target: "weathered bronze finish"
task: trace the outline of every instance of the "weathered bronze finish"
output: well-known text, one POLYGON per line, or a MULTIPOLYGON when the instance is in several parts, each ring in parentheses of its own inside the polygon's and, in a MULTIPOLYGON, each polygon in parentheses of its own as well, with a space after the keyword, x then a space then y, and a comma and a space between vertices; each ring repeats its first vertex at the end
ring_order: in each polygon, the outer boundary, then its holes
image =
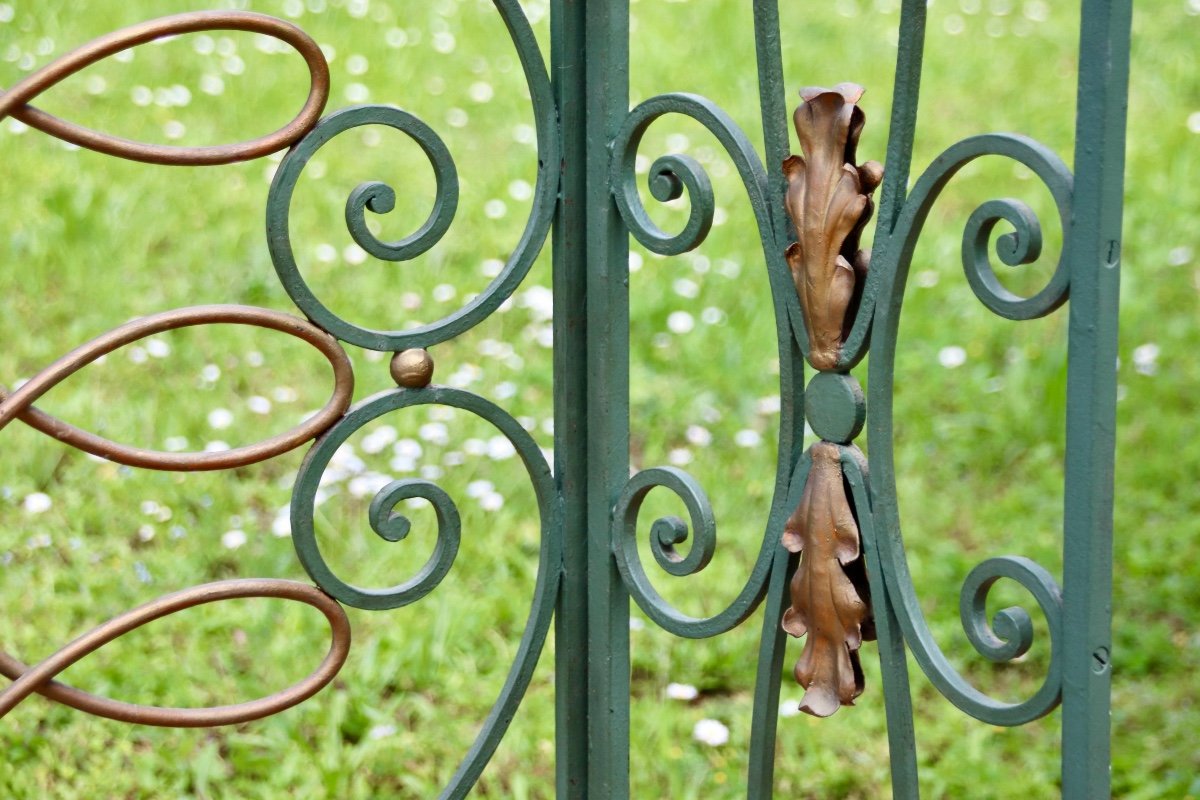
POLYGON ((431 382, 435 366, 432 358, 428 351, 422 348, 413 348, 396 353, 393 357, 390 364, 390 373, 399 386, 406 388, 424 388, 431 382))
POLYGON ((122 29, 98 38, 47 65, 0 94, 0 120, 10 115, 47 134, 82 147, 126 159, 156 164, 194 166, 224 164, 258 158, 289 147, 315 126, 328 99, 330 84, 328 65, 318 44, 301 29, 285 21, 257 13, 237 11, 205 11, 184 13, 151 20, 122 29), (185 147, 141 143, 101 133, 60 119, 27 104, 40 94, 75 73, 115 53, 164 37, 210 30, 233 30, 257 33, 281 40, 295 48, 305 60, 310 73, 310 90, 304 106, 294 119, 275 132, 251 141, 225 145, 185 147))
POLYGON ((802 654, 794 669, 795 679, 806 689, 799 709, 818 717, 829 717, 842 705, 850 705, 865 689, 858 651, 862 641, 876 638, 862 562, 859 529, 845 487, 838 446, 822 441, 810 449, 812 463, 800 504, 787 523, 782 543, 791 552, 803 555, 791 582, 791 606, 784 614, 782 628, 794 637, 807 636, 802 654))
POLYGON ((340 419, 352 400, 354 379, 351 362, 337 340, 305 320, 279 312, 250 306, 212 305, 177 309, 143 317, 116 328, 75 349, 35 375, 14 392, 8 392, 0 385, 0 431, 16 418, 45 434, 88 453, 129 466, 168 471, 197 471, 230 469, 263 461, 293 449, 317 437, 340 419), (148 450, 120 444, 80 429, 32 407, 33 403, 53 387, 98 358, 123 346, 156 333, 186 327, 221 323, 249 325, 287 333, 309 343, 324 355, 332 367, 335 385, 331 396, 325 407, 293 429, 258 443, 220 452, 175 453, 148 450))
POLYGON ((14 681, 0 693, 0 719, 34 692, 83 712, 124 722, 167 727, 201 727, 235 724, 263 718, 297 705, 317 693, 333 679, 344 664, 349 652, 351 631, 345 612, 337 602, 315 587, 292 581, 272 579, 241 579, 204 584, 165 596, 123 614, 79 637, 35 666, 29 667, 7 653, 0 652, 0 673, 14 681), (275 598, 305 603, 321 611, 331 626, 331 644, 327 655, 314 672, 293 686, 266 697, 238 704, 203 708, 169 708, 131 704, 93 695, 53 680, 56 675, 106 644, 152 621, 198 605, 239 598, 275 598))
POLYGON ((856 168, 853 162, 865 115, 856 104, 864 90, 853 83, 843 83, 831 90, 813 87, 801 91, 804 102, 796 109, 793 119, 804 156, 791 155, 782 164, 788 183, 786 205, 798 238, 785 252, 803 309, 809 344, 809 360, 819 371, 837 368, 847 320, 852 319, 871 254, 858 249, 860 233, 872 214, 870 195, 882 180, 883 167, 872 160, 856 168))
POLYGON ((807 359, 819 371, 806 391, 807 417, 823 440, 809 449, 810 467, 797 508, 787 522, 781 542, 790 552, 803 554, 791 582, 791 606, 784 614, 782 626, 791 636, 808 636, 793 674, 806 691, 799 709, 819 717, 829 716, 861 695, 865 683, 857 651, 864 639, 874 639, 874 626, 855 509, 849 498, 841 461, 844 455, 862 456, 850 443, 862 428, 865 409, 861 390, 851 376, 839 374, 842 345, 857 308, 871 254, 858 248, 861 231, 872 214, 870 195, 882 180, 883 168, 876 161, 854 166, 855 150, 866 117, 856 104, 863 92, 862 87, 846 82, 832 89, 808 88, 801 91, 803 101, 793 115, 804 157, 790 155, 782 164, 788 183, 786 206, 798 237, 786 253, 802 309, 808 342, 807 359))

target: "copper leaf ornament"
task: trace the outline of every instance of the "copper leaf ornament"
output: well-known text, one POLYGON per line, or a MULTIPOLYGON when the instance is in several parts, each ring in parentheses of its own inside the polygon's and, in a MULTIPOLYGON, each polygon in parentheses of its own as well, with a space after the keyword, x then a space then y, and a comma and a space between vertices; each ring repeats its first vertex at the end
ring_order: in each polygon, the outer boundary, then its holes
POLYGON ((782 543, 789 551, 803 554, 790 586, 792 604, 783 617, 782 628, 794 637, 807 636, 803 651, 794 671, 797 682, 806 689, 800 709, 817 717, 831 716, 842 705, 851 705, 865 688, 858 650, 864 639, 874 639, 874 629, 862 565, 859 530, 852 506, 846 494, 838 446, 822 441, 811 448, 812 463, 799 506, 786 525, 782 543))
POLYGON ((788 182, 786 208, 795 226, 797 239, 785 253, 802 305, 809 342, 809 360, 817 369, 829 370, 837 367, 844 329, 858 298, 870 255, 858 249, 859 234, 873 211, 869 197, 882 178, 882 166, 873 161, 856 168, 853 162, 865 115, 856 104, 864 89, 848 82, 832 89, 811 88, 801 91, 804 102, 795 111, 794 122, 804 156, 791 155, 782 166, 788 182))

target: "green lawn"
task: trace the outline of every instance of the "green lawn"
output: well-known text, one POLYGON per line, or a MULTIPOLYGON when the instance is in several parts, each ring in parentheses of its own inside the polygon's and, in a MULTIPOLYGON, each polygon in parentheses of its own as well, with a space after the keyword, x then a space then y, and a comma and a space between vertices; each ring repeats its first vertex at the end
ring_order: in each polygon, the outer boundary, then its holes
MULTIPOLYGON (((356 643, 337 682, 303 706, 258 723, 208 730, 166 730, 100 721, 32 697, 0 722, 0 798, 432 797, 451 775, 491 705, 513 659, 533 591, 539 531, 533 491, 520 464, 492 441, 497 431, 460 413, 424 408, 389 416, 359 434, 318 515, 323 547, 338 574, 361 585, 388 585, 415 573, 434 547, 429 507, 413 510, 414 533, 401 545, 384 544, 365 525, 375 475, 423 475, 442 484, 463 511, 463 547, 447 580, 422 603, 392 612, 350 611, 356 643)), ((1135 21, 1126 201, 1117 478, 1113 741, 1115 795, 1130 798, 1199 797, 1200 661, 1200 439, 1191 430, 1200 382, 1200 89, 1198 0, 1138 0, 1135 21)), ((973 652, 958 623, 958 590, 971 566, 992 555, 1023 553, 1060 572, 1066 313, 1017 325, 993 316, 970 294, 958 256, 963 223, 981 199, 1019 196, 1042 213, 1048 252, 1011 280, 1027 292, 1050 273, 1061 237, 1048 191, 1007 162, 992 158, 964 173, 938 202, 914 259, 897 362, 897 474, 912 570, 938 640, 969 677, 999 697, 1025 697, 1040 680, 1047 659, 1044 631, 1023 663, 994 668, 973 652)), ((501 19, 484 0, 226 0, 222 3, 293 18, 327 48, 334 82, 329 110, 359 102, 396 103, 432 124, 454 155, 463 188, 457 219, 442 243, 415 263, 381 263, 355 249, 343 221, 344 198, 362 180, 385 180, 398 188, 397 209, 379 220, 384 238, 405 236, 429 213, 433 174, 417 146, 391 129, 360 129, 332 141, 309 166, 293 201, 293 239, 304 275, 325 303, 359 324, 394 328, 438 319, 484 287, 515 245, 528 215, 536 162, 530 102, 501 19)), ((74 149, 8 120, 0 123, 0 247, 7 268, 0 272, 0 382, 10 387, 78 344, 137 315, 199 303, 242 302, 296 313, 271 267, 262 228, 273 159, 195 170, 133 164, 74 149)), ((305 578, 280 516, 305 449, 235 472, 185 475, 132 470, 97 461, 15 424, 0 433, 0 648, 33 663, 105 619, 164 593, 227 576, 305 578)), ((669 598, 695 613, 718 610, 740 589, 756 552, 774 485, 778 368, 769 292, 750 209, 730 161, 699 125, 678 118, 657 123, 640 150, 648 158, 686 150, 712 173, 718 223, 700 251, 666 260, 632 247, 632 464, 683 464, 710 492, 722 536, 712 565, 698 577, 657 581, 669 598)), ((168 334, 120 350, 51 391, 39 407, 115 440, 156 448, 248 443, 289 427, 329 396, 328 366, 293 338, 222 325, 168 334)), ((993 129, 1025 132, 1072 159, 1078 4, 1035 0, 939 0, 932 5, 913 174, 953 141, 993 129)), ((187 36, 91 67, 36 101, 50 113, 134 139, 189 144, 237 141, 275 129, 299 108, 308 82, 300 61, 244 34, 187 36)), ((634 612, 632 792, 636 798, 739 797, 743 785, 760 614, 726 637, 694 643, 674 639, 634 612), (704 718, 728 726, 728 744, 706 745, 692 736, 704 718), (671 682, 697 687, 695 700, 668 697, 671 682)), ((97 693, 155 705, 214 705, 267 694, 309 673, 328 641, 318 613, 258 599, 196 609, 137 631, 68 670, 63 679, 97 693)), ((675 89, 709 95, 760 141, 750 4, 723 0, 641 0, 633 3, 633 101, 675 89)), ((990 728, 958 713, 911 664, 923 789, 927 797, 1049 797, 1057 780, 1060 714, 1015 730, 990 728)), ((471 389, 510 410, 545 449, 553 446, 548 246, 512 302, 469 333, 435 348, 438 381, 471 389)), ((884 158, 899 0, 781 3, 788 91, 851 80, 868 87, 861 158, 884 158)), ((868 693, 832 718, 781 717, 776 794, 788 798, 887 797, 886 729, 874 645, 864 646, 868 693)), ((118 26, 197 7, 182 0, 0 2, 0 85, 9 86, 56 55, 118 26)), ((480 797, 552 797, 555 782, 552 642, 509 734, 475 790, 480 797)), ((386 359, 351 346, 359 399, 391 385, 386 359)), ((548 0, 523 2, 548 54, 548 0)), ((998 586, 995 604, 1030 603, 1018 590, 998 586)), ((664 225, 684 219, 681 208, 652 209, 664 225)), ((680 510, 656 497, 642 519, 680 510)), ((785 674, 783 696, 792 705, 801 694, 785 674)))

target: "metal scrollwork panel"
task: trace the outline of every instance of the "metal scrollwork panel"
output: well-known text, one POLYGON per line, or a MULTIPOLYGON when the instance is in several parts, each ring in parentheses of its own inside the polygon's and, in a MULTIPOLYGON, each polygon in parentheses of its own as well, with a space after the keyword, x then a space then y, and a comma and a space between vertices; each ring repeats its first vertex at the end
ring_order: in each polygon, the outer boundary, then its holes
POLYGON ((246 11, 198 12, 160 18, 100 37, 0 92, 0 113, 74 145, 142 163, 194 166, 225 164, 287 150, 274 174, 265 213, 268 248, 278 279, 305 318, 247 305, 176 308, 120 325, 66 354, 12 391, 0 386, 0 432, 16 420, 84 452, 127 466, 168 471, 224 470, 254 464, 314 442, 296 478, 289 514, 297 558, 317 586, 265 579, 214 582, 168 595, 100 625, 33 666, 0 652, 0 671, 14 682, 0 692, 0 718, 35 692, 90 714, 146 724, 183 727, 240 723, 279 712, 319 692, 342 669, 351 641, 343 604, 376 611, 416 603, 435 591, 455 564, 465 531, 453 497, 430 480, 392 480, 378 490, 367 511, 367 527, 386 543, 403 543, 413 525, 398 504, 420 498, 433 507, 438 533, 431 558, 406 580, 384 587, 359 587, 333 572, 321 550, 314 520, 318 486, 337 449, 362 428, 386 416, 433 404, 467 412, 494 427, 521 459, 535 495, 541 532, 537 576, 525 630, 499 696, 442 797, 461 798, 470 791, 504 735, 527 689, 558 609, 559 795, 626 796, 628 759, 628 599, 676 636, 699 639, 725 634, 765 603, 751 735, 747 796, 770 797, 786 633, 806 638, 794 675, 805 690, 801 710, 826 717, 863 695, 862 642, 877 639, 895 795, 915 798, 919 789, 905 645, 936 688, 960 709, 993 725, 1021 725, 1063 706, 1063 792, 1073 797, 1106 797, 1111 585, 1111 468, 1124 87, 1128 65, 1129 0, 1083 0, 1075 175, 1048 147, 1013 133, 969 137, 946 149, 908 188, 928 2, 903 0, 885 172, 877 162, 855 163, 864 117, 857 85, 804 89, 793 119, 802 153, 790 155, 777 0, 752 2, 764 155, 725 111, 699 94, 662 93, 628 109, 629 3, 555 3, 550 71, 519 0, 493 0, 520 62, 533 106, 538 176, 525 229, 489 286, 443 318, 418 327, 377 330, 356 324, 322 302, 297 265, 290 231, 293 194, 311 158, 338 135, 366 125, 384 126, 408 136, 428 158, 436 182, 432 212, 405 237, 389 242, 372 233, 369 216, 392 212, 404 187, 369 180, 351 191, 344 204, 345 228, 363 252, 396 265, 431 251, 457 221, 460 174, 436 129, 401 107, 363 104, 321 117, 330 89, 329 67, 318 43, 293 24, 246 11), (1008 267, 1032 263, 1042 254, 1042 225, 1028 206, 1010 198, 984 202, 965 221, 960 253, 967 281, 978 301, 1005 320, 1034 320, 1070 303, 1068 394, 1067 443, 1063 581, 1021 555, 988 558, 969 572, 958 598, 963 629, 976 651, 994 662, 1013 661, 1033 646, 1033 615, 1016 606, 987 619, 988 594, 999 580, 1013 580, 1031 594, 1049 628, 1049 666, 1044 682, 1023 701, 1001 702, 968 683, 943 653, 923 614, 901 536, 892 435, 898 329, 910 262, 927 218, 942 192, 964 166, 987 155, 1026 166, 1050 191, 1063 227, 1064 250, 1043 289, 1024 297, 998 280, 991 250, 1008 267), (678 232, 663 231, 644 208, 635 177, 639 146, 651 124, 677 114, 702 125, 729 157, 747 193, 771 293, 780 369, 780 427, 773 497, 749 575, 724 608, 707 617, 688 616, 657 591, 639 554, 638 518, 649 492, 662 487, 683 502, 688 518, 664 517, 649 525, 649 549, 659 570, 677 578, 700 574, 717 552, 717 522, 704 487, 678 467, 653 467, 628 475, 628 238, 663 256, 681 255, 703 244, 715 221, 713 184, 699 161, 679 152, 663 155, 650 166, 648 192, 661 203, 687 196, 691 212, 678 232), (329 361, 334 383, 326 405, 291 430, 223 452, 167 453, 114 442, 38 410, 40 399, 89 363, 157 332, 215 324, 247 325, 297 337, 329 361), (309 73, 309 92, 297 116, 274 133, 234 144, 176 148, 126 140, 48 115, 29 104, 43 92, 96 61, 164 37, 220 29, 274 37, 300 53, 309 73), (234 705, 191 709, 144 707, 96 696, 54 680, 64 669, 133 629, 192 606, 255 596, 310 604, 326 617, 332 634, 328 654, 307 678, 271 696, 234 705), (477 394, 434 384, 432 347, 472 330, 510 300, 557 225, 555 268, 556 471, 510 413, 477 394), (397 387, 352 404, 355 377, 344 344, 394 354, 389 368, 397 387), (873 248, 860 247, 878 188, 880 195, 873 248), (871 351, 867 393, 849 373, 871 351), (866 425, 872 468, 854 442, 866 425), (803 452, 804 422, 822 440, 803 452))
POLYGON ((464 410, 492 424, 513 445, 529 476, 536 494, 541 531, 537 577, 529 614, 515 659, 496 701, 472 747, 441 796, 464 797, 483 770, 510 723, 530 683, 552 621, 560 578, 561 550, 561 503, 549 465, 531 436, 503 409, 478 395, 447 387, 431 385, 383 392, 359 402, 312 447, 298 474, 291 504, 292 535, 298 557, 313 581, 333 598, 348 605, 369 610, 397 608, 417 602, 435 590, 454 563, 464 531, 454 500, 442 489, 430 481, 405 479, 392 481, 378 491, 369 506, 368 520, 371 530, 385 542, 400 543, 409 535, 411 523, 398 509, 402 501, 419 498, 432 504, 437 518, 437 541, 430 559, 410 579, 388 588, 362 588, 338 577, 321 554, 314 525, 316 496, 323 474, 335 452, 354 433, 384 415, 431 404, 464 410))
MULTIPOLYGON (((852 84, 804 91, 794 118, 804 158, 792 157, 783 166, 789 182, 787 207, 796 239, 787 252, 802 312, 796 331, 809 362, 818 369, 805 394, 806 415, 813 430, 826 441, 814 445, 792 481, 794 514, 783 535, 785 544, 801 554, 783 624, 790 633, 808 636, 794 674, 807 691, 801 709, 824 716, 853 701, 864 689, 857 651, 862 641, 878 633, 892 754, 893 788, 898 796, 918 795, 911 703, 903 651, 906 644, 935 686, 961 709, 993 725, 1019 725, 1050 712, 1061 698, 1061 591, 1048 572, 1028 559, 1010 556, 989 559, 972 571, 961 592, 962 621, 970 642, 990 661, 1011 661, 1031 647, 1033 627, 1028 612, 1015 607, 1000 612, 991 626, 985 618, 987 592, 1001 577, 1015 580, 1034 595, 1051 633, 1051 664, 1043 686, 1024 702, 1005 703, 986 696, 957 673, 934 640, 922 612, 903 549, 896 498, 891 419, 898 320, 909 261, 929 210, 956 171, 980 155, 1005 155, 1029 167, 1049 188, 1064 224, 1071 217, 1072 177, 1064 164, 1046 148, 1022 136, 994 134, 966 139, 939 156, 908 193, 907 184, 916 106, 916 91, 900 91, 919 77, 925 13, 923 2, 904 3, 895 99, 886 173, 875 163, 854 164, 856 144, 864 119, 856 105, 863 91, 852 84), (871 212, 870 191, 882 183, 881 214, 871 252, 858 251, 857 239, 871 212), (869 399, 848 373, 870 348, 869 399), (872 468, 850 443, 867 418, 872 468)), ((997 241, 998 256, 1009 266, 1034 262, 1041 253, 1041 229, 1035 216, 1022 202, 1006 199, 983 204, 967 221, 961 252, 971 290, 991 311, 1010 319, 1029 319, 1050 313, 1066 301, 1069 281, 1065 253, 1045 288, 1029 297, 1018 296, 1001 286, 987 253, 993 231, 1002 221, 1014 228, 997 241)))
POLYGON ((424 348, 460 335, 491 315, 519 286, 546 241, 556 209, 561 140, 549 74, 529 22, 516 0, 494 2, 516 49, 533 102, 538 168, 530 217, 505 266, 487 289, 441 321, 411 330, 377 331, 357 326, 325 307, 306 284, 292 253, 288 220, 293 191, 306 163, 321 146, 340 133, 364 125, 384 125, 410 136, 429 157, 437 183, 432 214, 413 234, 398 241, 381 241, 367 228, 366 213, 385 214, 395 207, 396 189, 377 181, 357 186, 345 203, 345 221, 352 239, 370 255, 391 262, 411 260, 435 246, 455 220, 459 180, 451 154, 433 128, 403 109, 381 105, 350 107, 320 118, 329 93, 329 69, 318 43, 293 24, 251 12, 199 12, 160 18, 103 36, 43 68, 0 95, 0 119, 9 115, 64 141, 126 159, 166 165, 202 166, 243 161, 289 148, 276 171, 267 203, 268 247, 281 282, 307 319, 266 309, 220 305, 176 309, 126 323, 73 350, 12 391, 0 387, 0 431, 15 419, 80 450, 127 466, 170 471, 225 470, 261 462, 315 440, 298 475, 292 501, 292 536, 298 559, 318 586, 268 579, 221 581, 173 593, 112 619, 32 667, 7 653, 0 653, 0 672, 14 681, 0 693, 0 718, 34 692, 90 714, 130 722, 171 727, 229 725, 266 717, 296 705, 322 689, 338 674, 350 650, 350 627, 341 603, 368 609, 396 608, 432 593, 453 566, 463 531, 455 501, 441 488, 425 480, 393 480, 380 490, 368 509, 368 525, 385 542, 402 542, 411 524, 397 508, 402 501, 420 498, 432 503, 438 522, 437 544, 430 560, 412 579, 383 590, 362 589, 338 578, 322 558, 313 524, 314 494, 333 452, 355 432, 385 414, 430 404, 462 409, 497 427, 524 463, 537 500, 541 531, 537 575, 527 624, 500 694, 442 797, 463 797, 471 790, 504 735, 531 680, 553 618, 561 569, 561 497, 549 464, 528 433, 502 408, 470 392, 432 385, 433 359, 424 348), (251 445, 223 451, 192 453, 159 452, 110 441, 37 410, 35 403, 59 383, 98 358, 155 333, 212 324, 248 325, 288 334, 312 346, 330 362, 335 383, 328 404, 291 430, 251 445), (174 147, 134 142, 83 128, 27 105, 39 94, 85 66, 136 45, 179 34, 220 30, 253 32, 278 39, 298 50, 309 68, 312 88, 298 116, 275 133, 233 145, 174 147), (252 597, 277 598, 311 605, 327 617, 333 637, 328 654, 310 676, 274 695, 234 705, 191 709, 145 707, 99 697, 53 680, 55 676, 96 649, 153 620, 205 603, 252 597), (351 406, 355 374, 341 342, 395 353, 390 371, 399 387, 351 406))
MULTIPOLYGON (((807 691, 801 709, 824 717, 853 702, 864 689, 858 651, 863 641, 878 636, 892 753, 893 788, 898 796, 917 796, 918 784, 905 644, 938 690, 965 712, 993 725, 1024 725, 1058 708, 1064 693, 1064 599, 1058 580, 1043 567, 1021 555, 988 558, 969 573, 960 592, 960 613, 967 638, 981 655, 994 662, 1013 661, 1034 645, 1032 614, 1022 607, 1006 608, 987 620, 987 597, 998 581, 1013 580, 1032 595, 1049 630, 1049 664, 1043 683, 1021 702, 1001 702, 969 684, 947 660, 925 621, 904 551, 897 506, 892 441, 892 402, 898 322, 909 263, 925 220, 942 191, 963 166, 982 156, 1006 157, 1027 167, 1050 191, 1063 227, 1064 250, 1044 287, 1026 296, 1013 293, 998 280, 991 253, 1009 267, 1035 262, 1042 253, 1042 225, 1030 208, 1017 199, 983 202, 965 222, 961 252, 966 281, 982 304, 1003 319, 1024 320, 1049 315, 1067 302, 1078 263, 1072 233, 1077 192, 1071 170, 1047 147, 1017 134, 988 134, 964 139, 937 158, 908 190, 925 24, 925 3, 908 0, 903 5, 887 172, 878 163, 855 164, 856 143, 864 122, 857 85, 805 90, 794 118, 803 154, 785 159, 787 137, 780 127, 777 11, 772 1, 754 4, 768 164, 765 168, 737 127, 712 103, 695 95, 671 94, 654 97, 629 111, 612 146, 612 192, 625 228, 655 254, 676 255, 700 245, 711 226, 712 186, 697 162, 680 155, 661 156, 650 168, 649 193, 663 203, 687 194, 692 208, 683 229, 673 234, 659 229, 642 207, 633 178, 633 158, 649 124, 670 112, 692 117, 712 132, 731 155, 751 199, 773 292, 782 359, 791 362, 781 385, 782 404, 792 423, 805 418, 822 441, 800 458, 781 440, 779 483, 762 549, 749 582, 731 606, 706 620, 689 617, 670 605, 653 587, 637 554, 637 515, 649 490, 663 486, 683 499, 690 521, 667 516, 650 526, 650 550, 661 571, 689 576, 703 569, 716 549, 716 522, 702 487, 679 468, 655 467, 632 476, 614 507, 614 550, 626 590, 652 620, 677 635, 700 638, 728 631, 766 598, 750 769, 750 797, 770 795, 781 645, 776 625, 807 640, 794 674, 807 691), (873 210, 870 194, 883 185, 873 250, 860 250, 858 240, 873 210), (849 372, 871 349, 869 399, 849 372), (869 424, 873 470, 851 442, 869 424), (804 392, 796 386, 806 359, 818 371, 804 392), (685 558, 675 548, 691 536, 692 549, 685 558), (780 180, 773 177, 771 161, 780 165, 780 180)), ((1073 341, 1083 326, 1072 321, 1073 341)))
MULTIPOLYGON (((1121 4, 1083 4, 1076 174, 1048 147, 1018 134, 999 133, 970 137, 948 148, 908 187, 925 27, 925 3, 912 0, 903 4, 892 122, 878 224, 869 270, 855 316, 844 327, 834 368, 848 370, 870 351, 867 427, 872 465, 869 477, 861 461, 842 451, 842 469, 856 506, 883 657, 885 627, 902 637, 927 677, 956 706, 987 724, 1019 726, 1050 713, 1075 693, 1063 715, 1063 791, 1070 797, 1106 796, 1108 745, 1093 734, 1107 725, 1107 670, 1090 662, 1094 640, 1107 641, 1109 621, 1106 569, 1111 569, 1111 520, 1101 520, 1096 529, 1080 529, 1100 509, 1111 511, 1111 485, 1096 468, 1097 460, 1111 464, 1111 447, 1100 455, 1097 441, 1111 438, 1113 386, 1105 348, 1115 347, 1115 274, 1083 254, 1103 225, 1103 208, 1119 208, 1120 190, 1101 191, 1097 178, 1112 166, 1102 159, 1116 150, 1124 126, 1099 122, 1093 112, 1120 104, 1127 65, 1097 42, 1127 47, 1128 8, 1121 4), (960 615, 967 638, 979 653, 993 662, 1012 662, 1033 646, 1034 627, 1029 610, 1009 607, 987 620, 987 597, 998 580, 1012 580, 1032 595, 1049 630, 1049 663, 1043 683, 1024 700, 1008 702, 993 698, 968 682, 945 657, 925 619, 904 551, 896 489, 892 408, 899 319, 913 250, 933 205, 954 176, 968 163, 985 156, 1008 158, 1028 168, 1050 191, 1063 229, 1063 250, 1047 282, 1027 297, 1010 291, 998 280, 990 251, 995 231, 995 257, 1010 267, 1033 263, 1041 256, 1042 225, 1030 208, 1017 199, 996 199, 981 204, 966 220, 960 253, 966 278, 976 298, 994 314, 1010 320, 1029 320, 1051 314, 1071 299, 1069 338, 1069 393, 1088 400, 1068 407, 1064 541, 1064 588, 1044 567, 1022 556, 990 557, 970 571, 960 593, 960 615), (1080 191, 1084 171, 1092 185, 1080 191), (1093 508, 1081 507, 1082 498, 1092 498, 1093 508)), ((906 732, 895 722, 911 713, 902 657, 883 670, 892 750, 893 786, 898 797, 918 795, 911 721, 906 732), (889 675, 904 686, 888 687, 889 675)), ((1109 227, 1098 253, 1110 267, 1119 231, 1109 227)))
POLYGON ((799 503, 798 494, 811 460, 801 454, 805 414, 803 354, 808 346, 796 285, 785 254, 794 237, 785 209, 787 185, 782 169, 788 149, 777 3, 761 0, 753 6, 760 100, 763 116, 765 159, 735 121, 711 100, 695 94, 671 93, 650 97, 625 114, 612 144, 609 183, 624 229, 650 252, 671 256, 693 250, 704 241, 712 225, 715 199, 711 182, 700 163, 684 154, 666 154, 652 162, 647 180, 651 197, 662 203, 686 196, 691 205, 689 215, 679 232, 665 232, 650 218, 639 197, 633 166, 644 134, 656 120, 678 114, 700 123, 727 153, 745 189, 755 223, 772 300, 780 368, 780 423, 774 496, 765 515, 763 535, 748 577, 725 608, 707 617, 694 617, 671 605, 654 586, 638 553, 638 515, 648 493, 662 487, 682 499, 688 518, 664 517, 649 525, 650 551, 659 570, 676 577, 697 575, 717 552, 717 521, 705 490, 690 474, 676 467, 650 467, 634 474, 622 488, 613 509, 613 548, 623 585, 640 608, 658 625, 677 636, 696 639, 722 635, 746 620, 764 601, 767 608, 758 655, 759 666, 754 699, 747 791, 749 797, 770 797, 772 790, 781 665, 786 640, 781 625, 789 581, 796 572, 797 559, 780 539, 799 503), (691 548, 684 557, 675 548, 685 541, 691 548))

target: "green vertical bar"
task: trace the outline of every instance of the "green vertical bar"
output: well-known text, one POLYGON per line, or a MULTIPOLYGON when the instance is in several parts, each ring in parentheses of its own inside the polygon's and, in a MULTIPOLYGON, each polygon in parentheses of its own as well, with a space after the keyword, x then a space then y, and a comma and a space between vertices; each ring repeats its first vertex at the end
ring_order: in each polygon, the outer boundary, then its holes
POLYGON ((746 797, 750 800, 770 800, 774 795, 774 772, 778 722, 779 700, 786 648, 786 636, 780 622, 791 601, 788 589, 790 578, 796 568, 799 558, 780 547, 776 553, 764 605, 764 616, 760 640, 755 688, 754 716, 752 723, 746 797))
POLYGON ((556 472, 565 497, 564 570, 556 628, 557 754, 558 797, 605 799, 629 797, 629 598, 617 571, 611 545, 611 510, 629 475, 628 433, 628 238, 611 195, 609 180, 609 145, 628 111, 628 0, 588 3, 583 0, 556 0, 552 9, 552 71, 563 139, 562 190, 554 232, 556 472))
POLYGON ((880 531, 876 530, 876 513, 869 486, 859 461, 846 450, 842 450, 842 463, 846 482, 850 487, 861 532, 876 630, 880 661, 882 690, 886 713, 892 789, 895 800, 918 800, 920 793, 911 693, 903 635, 894 600, 888 592, 879 544, 880 531))
POLYGON ((1067 244, 1071 270, 1064 552, 1063 796, 1067 798, 1102 798, 1110 796, 1110 712, 1113 483, 1119 272, 1131 13, 1131 0, 1084 0, 1082 8, 1076 138, 1075 190, 1067 244))
POLYGON ((551 74, 562 139, 561 189, 553 231, 555 476, 564 500, 563 545, 563 572, 556 616, 556 776, 558 797, 584 797, 587 780, 588 754, 588 610, 587 415, 581 412, 587 404, 586 214, 587 200, 585 85, 583 3, 555 0, 551 12, 551 74))
MULTIPOLYGON (((867 547, 867 567, 875 610, 883 689, 886 710, 893 796, 899 800, 916 800, 920 795, 910 683, 903 634, 895 608, 895 599, 888 595, 883 564, 877 541, 887 533, 875 529, 876 516, 873 508, 863 511, 861 502, 859 511, 867 547)), ((923 0, 903 0, 885 172, 878 226, 887 235, 894 230, 907 195, 920 92, 928 4, 923 0)), ((864 499, 869 500, 871 491, 865 485, 859 488, 864 499)))
POLYGON ((610 187, 610 145, 629 110, 628 0, 584 3, 586 20, 585 43, 574 55, 584 58, 586 75, 587 259, 587 310, 589 325, 586 363, 589 383, 588 402, 589 507, 588 511, 589 745, 588 798, 607 800, 629 797, 629 598, 616 567, 611 540, 611 511, 629 476, 629 389, 628 234, 621 221, 610 187))
POLYGON ((787 183, 782 166, 790 151, 788 126, 789 118, 783 75, 778 0, 754 0, 754 20, 760 103, 765 145, 765 168, 770 182, 772 203, 771 212, 777 246, 784 250, 793 239, 792 228, 785 212, 785 201, 787 183))
POLYGON ((893 103, 878 221, 879 228, 886 233, 892 233, 907 195, 920 92, 928 4, 923 0, 903 0, 898 38, 898 50, 892 98, 893 103))
MULTIPOLYGON (((767 800, 773 796, 779 701, 787 638, 780 623, 786 608, 790 606, 789 581, 799 559, 781 547, 777 547, 767 590, 759 647, 751 733, 746 796, 749 800, 767 800)), ((794 238, 791 224, 785 213, 786 179, 781 165, 789 153, 788 116, 783 75, 778 0, 754 0, 753 11, 760 105, 764 139, 765 168, 770 188, 771 237, 778 252, 783 253, 794 238)), ((804 392, 804 364, 787 319, 777 319, 782 386, 790 380, 792 390, 783 396, 796 398, 795 408, 782 411, 781 426, 791 425, 781 438, 781 447, 789 447, 789 472, 798 460, 803 446, 804 392)), ((781 536, 780 530, 768 535, 781 536)))

